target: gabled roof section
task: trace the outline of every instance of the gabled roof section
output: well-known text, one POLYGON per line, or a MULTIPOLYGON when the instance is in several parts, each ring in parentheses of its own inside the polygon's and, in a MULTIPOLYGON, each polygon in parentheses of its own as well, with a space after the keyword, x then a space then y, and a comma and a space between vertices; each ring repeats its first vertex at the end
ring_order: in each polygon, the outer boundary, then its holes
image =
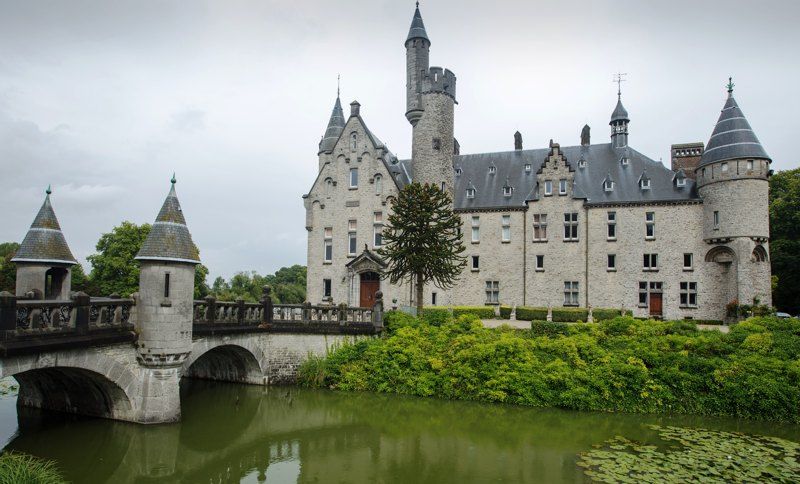
POLYGON ((352 267, 364 262, 366 260, 372 261, 379 266, 383 268, 387 267, 387 263, 377 254, 369 249, 368 248, 365 243, 365 246, 363 252, 346 264, 346 267, 352 267))
POLYGON ((421 38, 431 42, 427 35, 421 15, 419 8, 419 3, 417 2, 416 8, 409 31, 406 41, 407 42, 410 40, 417 38, 421 38))
POLYGON ((714 162, 745 158, 755 158, 771 160, 759 141, 732 94, 732 82, 729 86, 729 95, 699 163, 698 168, 714 162))
POLYGON ((345 124, 345 120, 341 103, 340 98, 337 91, 337 96, 326 131, 320 143, 319 149, 319 153, 330 153, 341 135, 345 124))
POLYGON ((173 175, 171 189, 157 217, 147 238, 135 259, 140 260, 166 261, 196 264, 200 263, 198 250, 194 244, 187 226, 175 189, 176 180, 173 175))
POLYGON ((50 199, 51 190, 48 186, 45 199, 30 228, 15 255, 10 261, 15 262, 52 263, 73 265, 78 264, 69 248, 51 204, 50 199))

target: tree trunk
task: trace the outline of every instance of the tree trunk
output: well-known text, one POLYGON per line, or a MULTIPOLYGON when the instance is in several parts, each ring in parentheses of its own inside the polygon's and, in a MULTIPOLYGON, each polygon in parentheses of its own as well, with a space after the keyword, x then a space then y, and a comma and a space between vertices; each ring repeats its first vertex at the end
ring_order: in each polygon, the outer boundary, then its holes
POLYGON ((423 288, 424 290, 423 281, 423 273, 416 273, 416 296, 417 316, 422 318, 423 308, 423 288))

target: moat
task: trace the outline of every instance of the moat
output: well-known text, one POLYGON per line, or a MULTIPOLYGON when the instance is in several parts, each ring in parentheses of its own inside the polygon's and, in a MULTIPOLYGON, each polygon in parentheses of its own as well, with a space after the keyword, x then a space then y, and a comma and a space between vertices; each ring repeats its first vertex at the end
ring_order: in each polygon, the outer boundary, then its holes
POLYGON ((618 434, 645 442, 660 443, 648 423, 738 431, 800 441, 800 425, 701 417, 589 413, 362 393, 347 393, 289 387, 262 387, 188 380, 182 388, 183 418, 181 424, 146 426, 100 419, 90 419, 16 408, 14 396, 0 398, 0 437, 7 450, 16 450, 57 461, 68 480, 77 483, 98 483, 299 482, 583 482, 582 471, 575 465, 577 453, 618 434))

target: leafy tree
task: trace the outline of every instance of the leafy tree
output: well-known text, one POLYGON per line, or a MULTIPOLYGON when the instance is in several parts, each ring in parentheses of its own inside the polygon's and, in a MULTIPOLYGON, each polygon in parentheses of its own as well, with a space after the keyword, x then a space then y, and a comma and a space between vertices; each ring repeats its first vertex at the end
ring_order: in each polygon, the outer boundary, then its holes
POLYGON ((388 261, 389 266, 387 273, 393 285, 405 279, 415 282, 417 313, 422 314, 424 284, 431 282, 443 289, 451 288, 466 265, 466 258, 462 255, 465 249, 460 236, 461 218, 453 212, 451 197, 434 185, 413 183, 403 188, 393 205, 384 234, 384 247, 377 252, 388 261))
POLYGON ((241 298, 250 302, 260 301, 264 285, 269 285, 272 290, 273 303, 298 304, 304 302, 306 295, 306 278, 307 272, 305 266, 295 265, 294 266, 281 268, 273 275, 262 276, 255 271, 235 273, 228 282, 222 277, 216 277, 211 289, 211 294, 219 300, 231 301, 241 298))
MULTIPOLYGON (((119 226, 113 228, 111 232, 102 234, 96 246, 97 253, 92 255, 87 258, 93 267, 90 276, 90 287, 97 292, 91 295, 108 295, 115 293, 124 296, 128 296, 137 291, 139 284, 139 263, 134 259, 151 230, 151 224, 138 225, 124 220, 119 226)), ((204 265, 197 265, 195 273, 195 298, 201 298, 208 294, 209 289, 205 281, 209 270, 204 265)))
POLYGON ((773 291, 773 303, 776 307, 794 314, 800 312, 800 294, 797 290, 800 285, 800 168, 776 173, 770 179, 770 245, 772 274, 776 276, 778 281, 777 286, 773 291))
POLYGON ((11 242, 0 243, 0 291, 7 291, 13 293, 15 292, 16 264, 11 261, 19 247, 19 243, 11 242))

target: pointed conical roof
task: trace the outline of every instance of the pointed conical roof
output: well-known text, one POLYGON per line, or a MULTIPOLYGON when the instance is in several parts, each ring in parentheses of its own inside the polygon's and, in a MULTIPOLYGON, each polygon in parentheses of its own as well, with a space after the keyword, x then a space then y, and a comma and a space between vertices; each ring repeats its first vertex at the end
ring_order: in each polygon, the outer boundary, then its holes
POLYGON ((345 120, 341 103, 340 98, 337 91, 337 96, 326 131, 320 143, 320 153, 332 151, 344 128, 345 124, 345 120))
POLYGON ((757 158, 771 160, 760 143, 732 94, 732 86, 729 90, 729 96, 724 106, 698 166, 702 166, 719 161, 746 158, 757 158))
POLYGON ((624 107, 621 102, 621 96, 618 96, 618 101, 614 110, 612 114, 611 119, 609 124, 613 124, 617 121, 630 121, 628 113, 624 107))
POLYGON ((421 38, 430 41, 427 35, 421 15, 418 2, 416 8, 412 21, 409 32, 406 42, 412 39, 421 38))
POLYGON ((196 264, 200 263, 198 250, 194 244, 184 218, 175 190, 175 179, 173 175, 171 189, 156 219, 148 236, 139 252, 135 258, 137 260, 149 260, 182 262, 196 264))
POLYGON ((51 190, 48 186, 45 200, 15 255, 11 262, 31 262, 56 263, 73 265, 77 263, 68 246, 50 201, 51 190))

